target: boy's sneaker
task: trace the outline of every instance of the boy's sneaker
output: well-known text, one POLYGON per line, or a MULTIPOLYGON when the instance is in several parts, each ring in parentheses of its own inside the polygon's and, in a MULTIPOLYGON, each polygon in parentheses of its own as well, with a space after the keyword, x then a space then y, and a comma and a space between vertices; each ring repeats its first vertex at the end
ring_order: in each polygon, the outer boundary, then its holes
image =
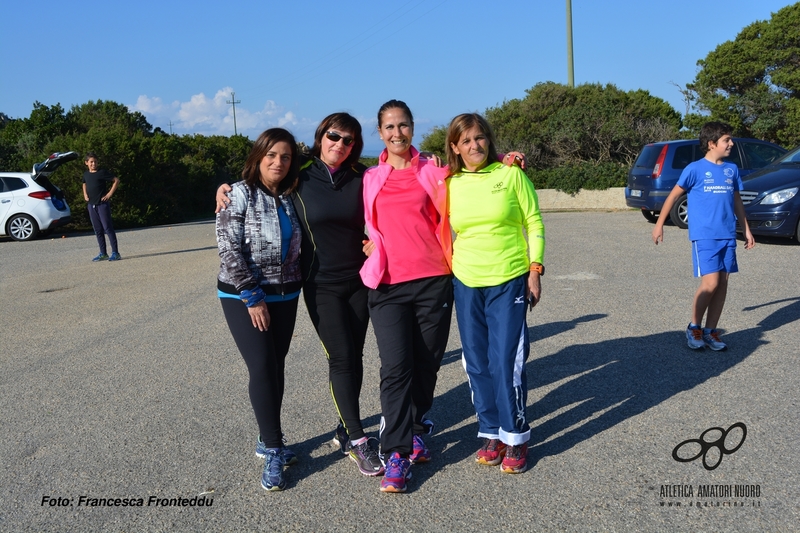
POLYGON ((104 253, 100 253, 100 254, 93 258, 92 260, 93 262, 97 262, 106 260, 110 259, 108 255, 104 253))
POLYGON ((412 439, 413 450, 409 457, 410 463, 421 463, 430 461, 431 457, 431 452, 425 444, 421 436, 415 434, 412 439))
POLYGON ((507 446, 505 456, 502 460, 501 469, 504 473, 516 474, 524 472, 527 465, 527 461, 528 443, 514 446, 507 446))
POLYGON ((116 261, 121 260, 121 257, 119 253, 114 251, 108 259, 108 261, 116 261))
POLYGON ((705 344, 703 337, 703 332, 702 328, 698 327, 687 327, 686 332, 687 342, 689 347, 696 350, 704 348, 705 344))
POLYGON ((401 493, 407 491, 407 480, 411 478, 411 462, 406 458, 395 452, 390 455, 386 465, 384 476, 381 482, 380 491, 387 492, 401 493))
POLYGON ((349 456, 357 465, 361 473, 368 476, 377 476, 384 473, 384 467, 379 457, 377 449, 377 439, 372 437, 360 444, 355 445, 349 444, 349 456))
MULTIPOLYGON (((298 462, 297 456, 294 452, 284 445, 280 448, 280 453, 283 458, 285 465, 291 465, 298 462)), ((268 449, 262 440, 260 434, 257 439, 256 450, 256 456, 260 458, 265 458, 268 451, 268 449)))
POLYGON ((720 339, 719 334, 719 330, 715 329, 705 330, 703 332, 702 339, 705 345, 715 351, 723 351, 727 349, 727 345, 720 339))
POLYGON ((281 453, 273 449, 268 449, 265 454, 265 463, 261 480, 261 484, 264 489, 270 491, 276 491, 283 490, 286 485, 285 477, 283 472, 284 468, 284 461, 281 453))
POLYGON ((338 446, 343 455, 348 455, 349 451, 349 436, 346 430, 340 421, 336 428, 333 440, 334 445, 338 446))
POLYGON ((484 438, 484 443, 477 453, 476 462, 480 464, 494 466, 500 464, 507 451, 507 445, 498 439, 492 439, 484 438))

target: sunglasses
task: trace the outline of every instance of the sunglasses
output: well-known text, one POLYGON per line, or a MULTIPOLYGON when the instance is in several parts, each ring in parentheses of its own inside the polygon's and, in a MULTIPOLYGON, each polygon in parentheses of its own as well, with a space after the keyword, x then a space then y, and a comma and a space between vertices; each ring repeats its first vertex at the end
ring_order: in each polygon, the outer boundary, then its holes
POLYGON ((351 137, 346 137, 332 131, 328 131, 325 135, 329 140, 335 143, 342 139, 344 146, 349 146, 356 140, 351 137))

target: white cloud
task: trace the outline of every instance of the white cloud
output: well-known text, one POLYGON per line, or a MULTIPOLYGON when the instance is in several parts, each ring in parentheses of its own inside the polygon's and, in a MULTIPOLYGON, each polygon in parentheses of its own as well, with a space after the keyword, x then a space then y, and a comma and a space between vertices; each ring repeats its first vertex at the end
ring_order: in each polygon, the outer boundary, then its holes
MULTIPOLYGON (((168 131, 170 122, 172 131, 177 134, 232 135, 234 131, 234 111, 231 103, 234 90, 230 87, 221 88, 211 99, 203 93, 192 95, 188 101, 165 104, 160 97, 139 96, 135 104, 128 107, 133 111, 138 111, 144 114, 150 123, 168 131)), ((309 130, 313 133, 316 126, 306 119, 302 119, 271 100, 267 100, 260 110, 252 111, 246 106, 236 104, 236 131, 252 138, 257 137, 262 131, 271 127, 284 127, 295 133, 300 138, 305 138, 309 130)))

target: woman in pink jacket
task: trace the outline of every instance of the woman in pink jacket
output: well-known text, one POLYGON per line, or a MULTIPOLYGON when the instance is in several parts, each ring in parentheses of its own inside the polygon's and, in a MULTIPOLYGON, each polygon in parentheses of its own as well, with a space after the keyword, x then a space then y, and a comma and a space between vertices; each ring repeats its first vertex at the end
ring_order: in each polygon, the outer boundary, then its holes
POLYGON ((370 255, 361 270, 362 280, 369 289, 368 304, 381 359, 380 388, 382 414, 380 438, 386 465, 381 492, 404 492, 412 463, 429 461, 431 454, 420 435, 431 432, 433 424, 424 417, 431 406, 438 372, 449 335, 453 297, 451 274, 451 238, 447 212, 446 168, 438 168, 433 161, 423 158, 411 144, 413 133, 413 116, 404 101, 392 100, 381 106, 378 115, 378 131, 386 147, 379 159, 379 164, 364 173, 365 220, 370 239, 369 247, 370 255))

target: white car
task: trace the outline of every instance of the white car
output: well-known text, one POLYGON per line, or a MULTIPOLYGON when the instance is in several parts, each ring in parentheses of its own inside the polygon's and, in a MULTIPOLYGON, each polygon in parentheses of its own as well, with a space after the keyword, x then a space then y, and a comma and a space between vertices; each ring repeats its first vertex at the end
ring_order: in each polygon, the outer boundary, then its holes
POLYGON ((23 241, 35 239, 39 234, 46 234, 55 228, 71 222, 71 212, 62 191, 49 180, 49 176, 63 163, 77 159, 80 155, 73 151, 64 153, 55 153, 42 163, 35 164, 31 173, 22 173, 4 172, 0 173, 0 235, 9 235, 13 240, 23 241))

